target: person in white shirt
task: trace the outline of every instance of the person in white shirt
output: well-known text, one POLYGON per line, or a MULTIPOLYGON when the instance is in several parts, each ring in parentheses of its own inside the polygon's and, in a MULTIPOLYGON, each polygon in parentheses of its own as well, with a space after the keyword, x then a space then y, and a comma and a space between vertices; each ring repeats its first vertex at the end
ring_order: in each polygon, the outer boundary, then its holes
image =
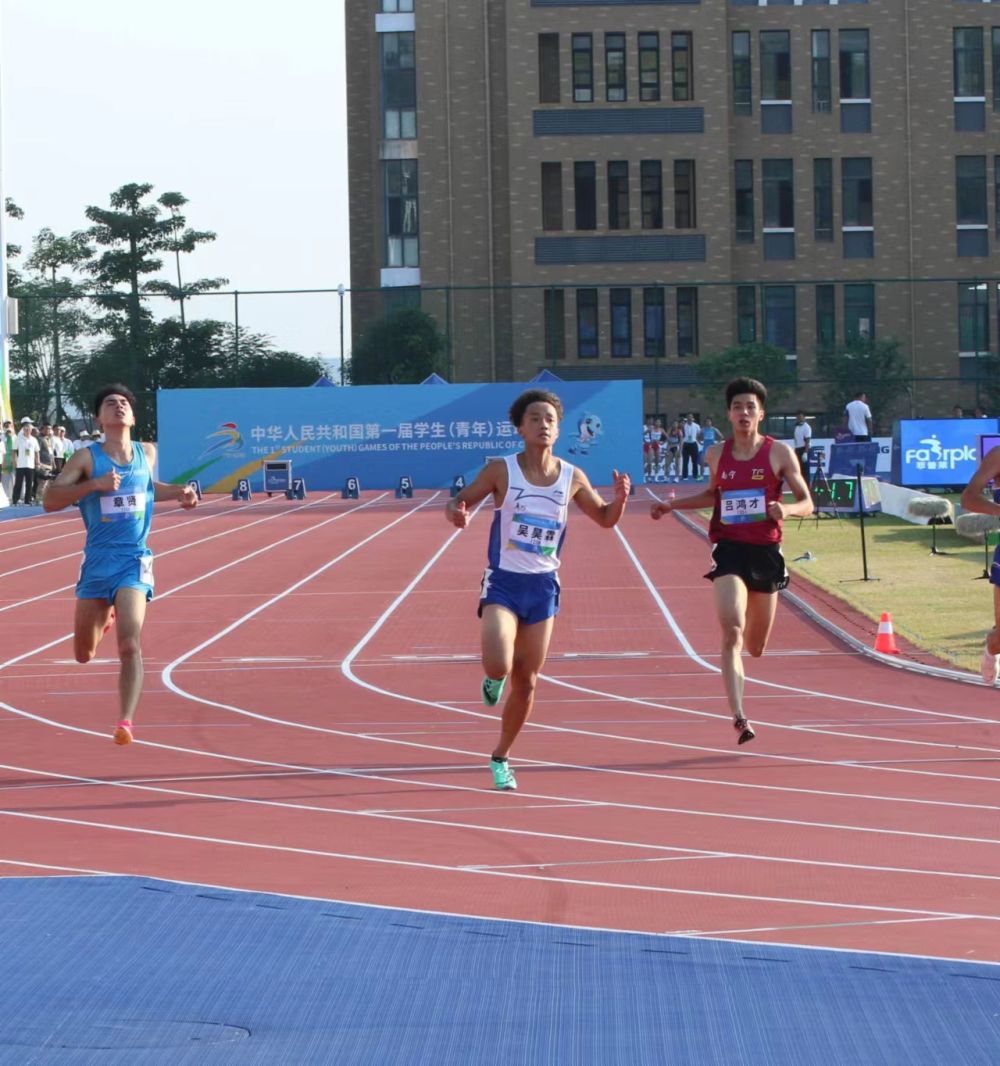
POLYGON ((804 480, 809 484, 808 467, 808 456, 812 435, 812 431, 807 421, 804 411, 797 411, 796 420, 793 430, 794 450, 799 462, 804 480))
POLYGON ((682 476, 684 480, 697 478, 699 474, 698 458, 700 449, 701 433, 701 427, 692 414, 687 414, 682 427, 682 476))
POLYGON ((35 488, 35 473, 39 452, 39 445, 33 431, 33 422, 28 416, 21 419, 21 430, 15 439, 14 451, 15 455, 15 477, 11 504, 22 503, 29 506, 33 501, 35 488))
POLYGON ((869 442, 872 438, 873 428, 872 413, 866 401, 866 393, 862 391, 856 394, 855 398, 844 407, 848 422, 848 429, 852 433, 855 442, 869 442))
POLYGON ((66 459, 73 452, 72 443, 66 436, 65 427, 57 424, 52 441, 52 450, 54 462, 54 471, 57 475, 62 469, 66 459))
POLYGON ((80 431, 77 439, 73 443, 73 447, 74 451, 78 451, 81 449, 89 446, 91 442, 89 432, 84 429, 80 431))

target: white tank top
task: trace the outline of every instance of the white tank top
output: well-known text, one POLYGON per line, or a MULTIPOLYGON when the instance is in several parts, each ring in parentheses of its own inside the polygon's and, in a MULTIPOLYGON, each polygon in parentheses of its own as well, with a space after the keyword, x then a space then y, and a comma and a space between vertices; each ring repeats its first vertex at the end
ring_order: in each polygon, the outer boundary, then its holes
POLYGON ((509 487, 500 508, 495 510, 490 535, 488 554, 490 568, 520 573, 552 573, 560 566, 559 554, 565 535, 568 516, 568 506, 575 467, 560 458, 560 475, 551 486, 536 486, 526 481, 515 454, 505 457, 509 487))

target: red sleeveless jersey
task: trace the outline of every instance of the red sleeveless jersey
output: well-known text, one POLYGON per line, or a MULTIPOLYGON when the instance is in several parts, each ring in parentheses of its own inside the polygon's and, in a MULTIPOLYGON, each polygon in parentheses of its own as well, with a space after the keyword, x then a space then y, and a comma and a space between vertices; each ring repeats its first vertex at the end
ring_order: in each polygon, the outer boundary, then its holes
POLYGON ((765 435, 763 443, 751 460, 736 460, 732 453, 732 441, 727 439, 724 443, 716 471, 715 503, 709 530, 709 538, 713 543, 724 540, 756 544, 775 544, 781 541, 781 522, 767 516, 767 504, 781 499, 783 479, 776 475, 771 467, 770 454, 774 438, 765 435))

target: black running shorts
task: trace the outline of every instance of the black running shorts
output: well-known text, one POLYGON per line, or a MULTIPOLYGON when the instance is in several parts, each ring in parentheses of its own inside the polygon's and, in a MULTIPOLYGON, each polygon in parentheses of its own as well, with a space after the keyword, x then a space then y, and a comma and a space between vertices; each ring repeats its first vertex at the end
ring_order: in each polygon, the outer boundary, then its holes
POLYGON ((778 592, 789 585, 789 577, 782 552, 779 544, 761 545, 724 539, 717 542, 712 549, 713 567, 705 576, 709 581, 721 576, 732 575, 739 577, 750 591, 768 593, 778 592))

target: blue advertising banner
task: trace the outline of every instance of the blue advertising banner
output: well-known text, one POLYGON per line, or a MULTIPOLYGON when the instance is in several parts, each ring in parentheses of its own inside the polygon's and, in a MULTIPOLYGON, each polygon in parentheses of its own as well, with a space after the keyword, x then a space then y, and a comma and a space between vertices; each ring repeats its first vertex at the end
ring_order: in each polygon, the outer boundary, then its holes
POLYGON ((979 437, 984 434, 997 433, 1000 426, 997 419, 923 419, 898 421, 894 436, 898 441, 898 447, 894 449, 893 483, 907 487, 963 486, 970 480, 979 462, 979 437))
MULTIPOLYGON (((500 457, 520 449, 521 439, 507 418, 510 405, 528 386, 522 383, 495 384, 370 386, 339 388, 162 390, 157 393, 159 477, 178 484, 197 477, 204 492, 230 492, 240 478, 250 479, 253 489, 262 489, 262 466, 267 461, 291 460, 295 478, 303 478, 311 491, 340 490, 349 476, 357 477, 363 489, 394 489, 406 475, 416 488, 448 488, 458 475, 471 482, 487 458, 500 457)), ((554 388, 566 411, 554 453, 583 468, 594 485, 610 485, 613 468, 641 478, 642 391, 640 381, 559 382, 554 388)))

